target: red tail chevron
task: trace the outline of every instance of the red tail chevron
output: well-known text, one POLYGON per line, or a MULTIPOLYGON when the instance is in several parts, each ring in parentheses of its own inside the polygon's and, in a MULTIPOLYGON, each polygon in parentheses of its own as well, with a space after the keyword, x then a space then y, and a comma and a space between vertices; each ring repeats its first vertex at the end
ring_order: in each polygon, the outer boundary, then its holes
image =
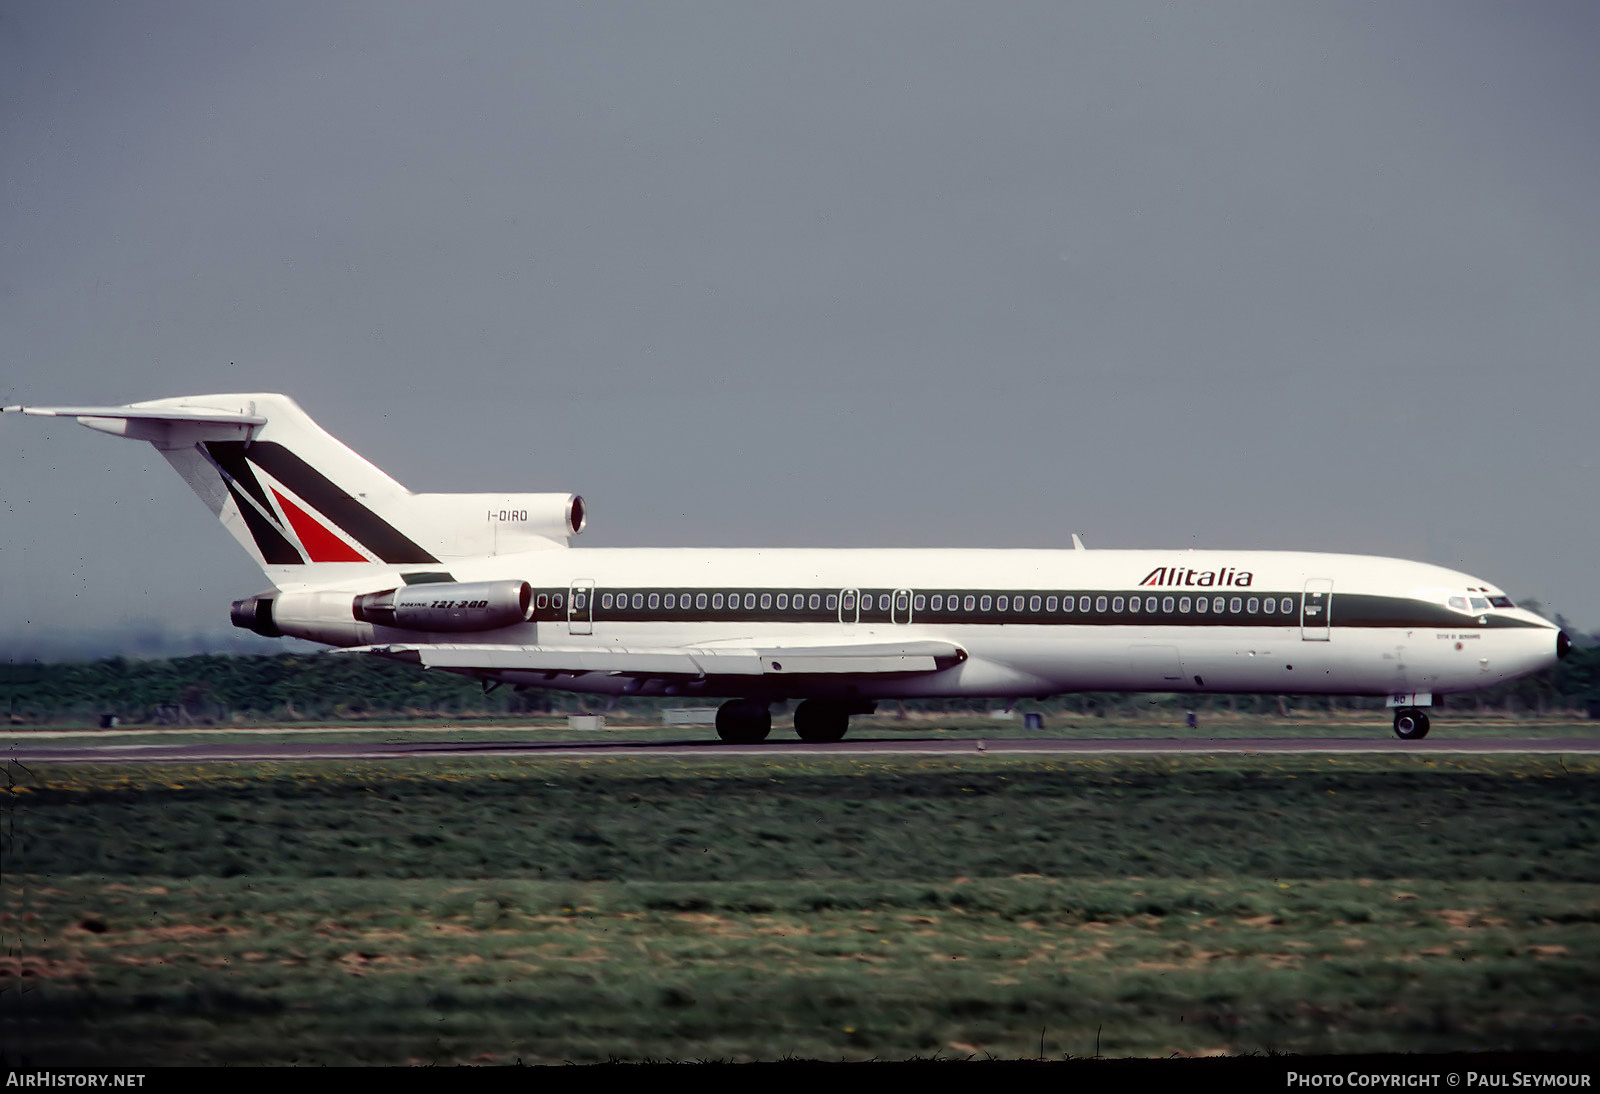
POLYGON ((277 490, 271 491, 289 520, 312 562, 364 562, 368 560, 277 490))

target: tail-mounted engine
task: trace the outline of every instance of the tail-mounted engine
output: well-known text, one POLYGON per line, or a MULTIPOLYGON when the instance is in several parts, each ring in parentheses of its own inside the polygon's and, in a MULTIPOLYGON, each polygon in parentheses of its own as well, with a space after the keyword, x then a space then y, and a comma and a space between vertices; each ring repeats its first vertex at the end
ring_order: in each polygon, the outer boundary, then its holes
POLYGON ((585 500, 574 494, 544 494, 412 494, 407 505, 419 523, 431 529, 430 550, 441 561, 457 558, 475 558, 565 546, 570 538, 581 533, 588 522, 585 500))
POLYGON ((473 583, 445 582, 418 584, 356 596, 350 606, 354 619, 360 622, 422 632, 469 632, 493 630, 531 620, 533 612, 533 592, 528 582, 515 580, 473 583))
POLYGON ((247 629, 265 637, 282 637, 284 632, 279 629, 274 620, 274 598, 269 596, 256 596, 233 602, 230 615, 232 623, 235 627, 247 629))

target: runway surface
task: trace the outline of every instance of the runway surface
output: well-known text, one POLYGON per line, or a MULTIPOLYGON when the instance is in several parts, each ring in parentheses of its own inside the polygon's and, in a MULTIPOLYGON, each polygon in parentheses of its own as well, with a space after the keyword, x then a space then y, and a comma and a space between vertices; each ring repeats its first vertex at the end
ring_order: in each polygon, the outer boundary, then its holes
POLYGON ((1407 741, 1383 737, 1326 739, 1298 738, 1256 739, 1222 738, 1051 739, 895 738, 860 738, 822 745, 791 739, 775 739, 757 744, 731 745, 710 738, 665 741, 591 740, 475 743, 414 741, 304 742, 276 740, 258 743, 86 744, 35 743, 14 738, 0 748, 0 758, 24 763, 164 763, 381 759, 411 757, 527 756, 584 758, 656 756, 686 758, 776 758, 786 756, 944 756, 983 755, 1052 756, 1117 755, 1241 755, 1372 754, 1455 755, 1511 754, 1534 755, 1600 755, 1600 738, 1533 739, 1472 738, 1407 741))

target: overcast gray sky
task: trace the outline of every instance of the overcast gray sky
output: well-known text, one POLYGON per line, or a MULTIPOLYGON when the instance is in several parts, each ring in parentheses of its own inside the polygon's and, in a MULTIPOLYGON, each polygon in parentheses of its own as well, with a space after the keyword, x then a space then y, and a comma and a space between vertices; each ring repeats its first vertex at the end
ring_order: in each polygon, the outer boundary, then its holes
MULTIPOLYGON (((11 3, 0 6, 0 403, 104 403, 216 391, 280 391, 413 490, 576 490, 592 503, 585 545, 1055 546, 1082 531, 1091 546, 1305 547, 1450 563, 1600 629, 1593 423, 1600 386, 1599 7, 1588 3, 926 3, 653 4, 11 3)), ((0 420, 0 638, 157 620, 179 630, 226 628, 228 601, 263 587, 259 572, 152 450, 61 422, 0 420)))

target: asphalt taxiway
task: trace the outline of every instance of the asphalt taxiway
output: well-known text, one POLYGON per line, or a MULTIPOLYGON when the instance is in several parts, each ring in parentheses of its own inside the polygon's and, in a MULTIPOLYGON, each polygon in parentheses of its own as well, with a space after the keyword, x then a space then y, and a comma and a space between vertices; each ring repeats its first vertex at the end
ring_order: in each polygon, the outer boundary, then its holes
POLYGON ((694 758, 813 756, 955 756, 983 754, 1021 756, 1402 754, 1419 755, 1600 755, 1600 738, 1438 738, 1414 742, 1390 738, 1277 738, 985 739, 979 738, 867 737, 822 744, 779 738, 755 744, 731 745, 713 739, 655 740, 601 740, 450 742, 368 740, 348 742, 265 740, 258 743, 185 741, 169 743, 135 743, 32 741, 18 734, 0 745, 0 758, 21 763, 168 763, 388 759, 410 757, 530 756, 580 758, 639 756, 694 758))

